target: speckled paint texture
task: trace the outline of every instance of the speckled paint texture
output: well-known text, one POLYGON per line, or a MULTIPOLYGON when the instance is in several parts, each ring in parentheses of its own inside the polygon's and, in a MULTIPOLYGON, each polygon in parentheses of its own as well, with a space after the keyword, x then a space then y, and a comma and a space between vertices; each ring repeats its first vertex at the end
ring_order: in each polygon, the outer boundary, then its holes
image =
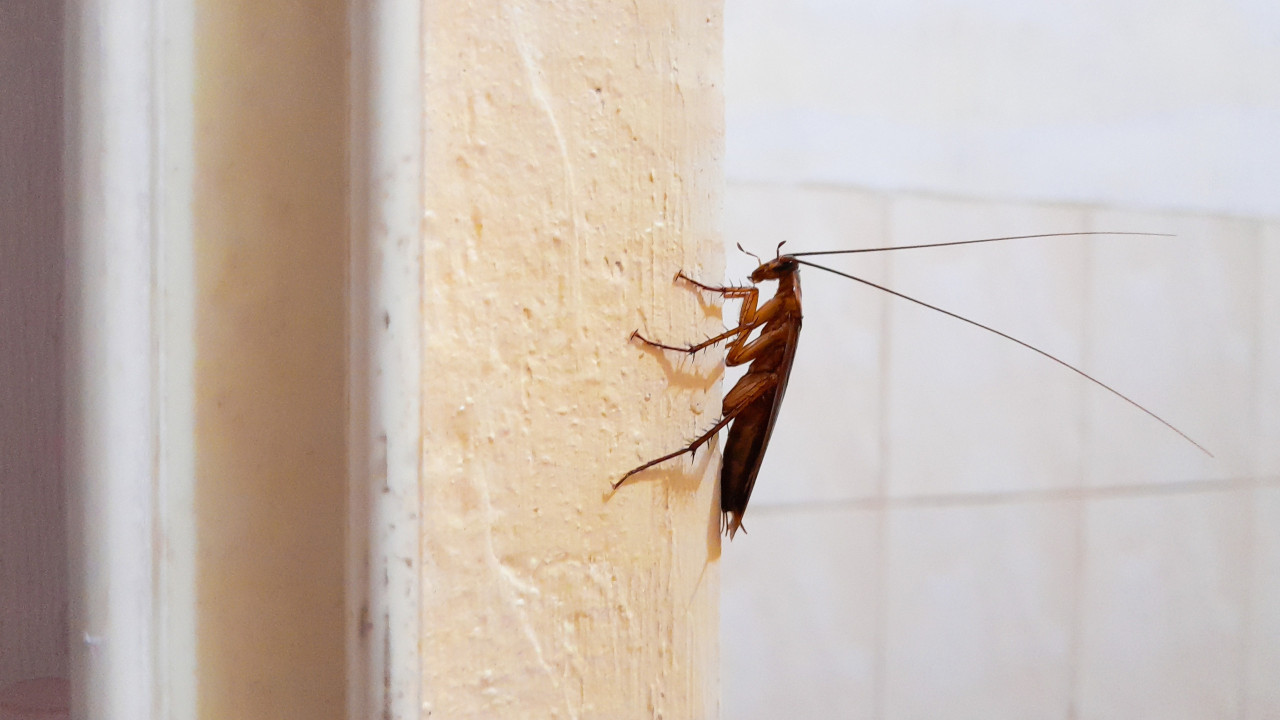
POLYGON ((723 121, 720 1, 642 0, 630 4, 580 2, 428 3, 424 14, 426 109, 423 623, 424 710, 434 718, 697 718, 718 716, 718 458, 707 454, 642 475, 610 497, 610 482, 647 458, 674 449, 718 417, 721 368, 714 354, 691 361, 663 356, 627 340, 635 328, 675 342, 694 341, 722 327, 719 307, 671 282, 678 269, 717 281, 724 275, 721 236, 723 121))

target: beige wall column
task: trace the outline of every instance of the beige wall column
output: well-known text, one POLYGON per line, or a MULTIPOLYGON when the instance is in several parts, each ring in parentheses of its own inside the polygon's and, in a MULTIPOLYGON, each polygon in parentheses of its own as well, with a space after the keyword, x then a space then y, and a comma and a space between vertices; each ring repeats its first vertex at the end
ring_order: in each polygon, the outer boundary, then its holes
POLYGON ((195 6, 194 176, 193 231, 195 353, 194 386, 197 634, 195 658, 199 718, 343 718, 345 705, 344 548, 346 537, 347 462, 345 436, 347 349, 347 9, 344 3, 201 2, 195 6))
POLYGON ((688 362, 650 352, 627 341, 637 327, 679 344, 719 329, 719 312, 671 280, 678 269, 718 281, 723 272, 720 230, 722 135, 721 3, 717 0, 641 0, 635 3, 548 2, 478 3, 428 2, 425 7, 425 139, 423 582, 424 705, 437 717, 716 717, 718 710, 718 535, 714 461, 707 457, 647 474, 609 498, 609 483, 647 458, 674 448, 718 417, 717 366, 711 357, 688 362))

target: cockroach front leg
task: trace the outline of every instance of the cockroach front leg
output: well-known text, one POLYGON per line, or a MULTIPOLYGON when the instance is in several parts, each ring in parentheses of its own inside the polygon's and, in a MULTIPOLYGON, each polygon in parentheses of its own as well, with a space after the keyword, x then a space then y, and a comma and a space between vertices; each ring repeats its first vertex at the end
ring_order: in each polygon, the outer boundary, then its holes
POLYGON ((695 345, 682 347, 669 345, 651 340, 641 335, 637 329, 630 338, 639 340, 653 347, 692 355, 701 350, 731 338, 733 343, 739 343, 744 334, 748 334, 763 323, 756 322, 758 295, 758 289, 751 286, 732 286, 720 287, 707 285, 687 276, 682 271, 677 273, 675 280, 683 280, 703 290, 721 295, 728 298, 737 298, 742 300, 738 326, 723 333, 695 345))
MULTIPOLYGON (((676 280, 683 280, 703 290, 721 295, 727 297, 740 298, 753 297, 758 296, 758 289, 753 286, 713 286, 705 284, 686 275, 681 270, 675 277, 676 280)), ((754 302, 750 303, 754 306, 754 302)))

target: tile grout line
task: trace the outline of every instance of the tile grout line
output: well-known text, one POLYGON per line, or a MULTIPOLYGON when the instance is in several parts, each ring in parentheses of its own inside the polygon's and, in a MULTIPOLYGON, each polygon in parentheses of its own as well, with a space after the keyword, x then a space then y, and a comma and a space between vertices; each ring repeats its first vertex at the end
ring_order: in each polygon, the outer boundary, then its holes
POLYGON ((1243 559, 1244 575, 1241 585, 1240 609, 1241 617, 1240 626, 1238 686, 1239 717, 1243 720, 1248 720, 1249 715, 1250 661, 1251 638, 1253 626, 1252 599, 1256 580, 1254 566, 1256 540, 1257 504, 1260 500, 1260 486, 1249 490, 1246 499, 1243 559))
MULTIPOLYGON (((1256 582, 1254 560, 1256 556, 1257 506, 1262 485, 1258 484, 1248 493, 1245 512, 1246 518, 1243 557, 1244 576, 1241 586, 1240 610, 1241 614, 1239 653, 1239 718, 1249 720, 1250 661, 1251 639, 1253 627, 1253 592, 1256 582)), ((1262 318, 1262 289, 1266 280, 1263 253, 1264 226, 1255 220, 1253 232, 1256 241, 1253 245, 1255 256, 1252 260, 1256 275, 1251 300, 1253 335, 1250 399, 1256 439, 1262 424, 1262 404, 1258 402, 1258 393, 1261 382, 1261 370, 1263 363, 1259 339, 1263 337, 1262 318)), ((1259 454, 1254 446, 1250 465, 1252 474, 1257 478, 1259 454)))
MULTIPOLYGON (((882 505, 877 512, 876 521, 875 573, 876 593, 875 617, 872 716, 877 720, 883 720, 886 712, 888 583, 889 568, 888 557, 888 509, 882 505)), ((879 464, 875 497, 882 500, 888 496, 888 480, 890 468, 888 380, 891 364, 891 305, 886 298, 881 298, 880 314, 879 381, 877 389, 879 464)), ((892 199, 883 196, 879 201, 881 219, 880 240, 881 246, 887 246, 892 236, 892 199)), ((882 273, 887 278, 891 277, 893 255, 889 252, 883 260, 882 273)))
POLYGON ((1081 717, 1080 704, 1081 693, 1080 682, 1080 662, 1084 631, 1084 602, 1086 585, 1088 537, 1088 515, 1085 501, 1081 500, 1075 503, 1073 523, 1072 594, 1070 601, 1070 625, 1068 631, 1067 672, 1067 720, 1076 720, 1081 717))
MULTIPOLYGON (((1085 626, 1084 604, 1087 585, 1088 557, 1088 515, 1087 498, 1083 496, 1074 501, 1072 574, 1067 666, 1067 716, 1069 720, 1077 720, 1081 715, 1081 652, 1084 640, 1085 626)), ((1093 348, 1093 337, 1091 320, 1094 304, 1095 240, 1084 244, 1084 275, 1087 282, 1081 317, 1081 358, 1087 365, 1093 348)), ((1086 485, 1094 464, 1093 424, 1090 409, 1092 405, 1091 395, 1083 394, 1079 418, 1079 429, 1081 440, 1081 458, 1077 467, 1078 474, 1076 488, 1083 492, 1089 489, 1086 485)), ((1091 213, 1085 209, 1081 218, 1085 231, 1093 230, 1095 226, 1091 213)))
POLYGON ((1010 491, 902 496, 880 498, 873 496, 847 499, 819 500, 766 504, 752 507, 758 513, 801 512, 819 510, 889 510, 923 508, 982 507, 1042 502, 1085 501, 1128 498, 1168 496, 1230 491, 1256 487, 1280 487, 1280 476, 1246 477, 1209 480, 1190 480, 1167 483, 1010 491))
POLYGON ((821 191, 854 192, 932 200, 1074 209, 1110 211, 1134 211, 1177 218, 1246 219, 1257 219, 1265 222, 1275 220, 1277 215, 1233 212, 1217 209, 1139 204, 1116 204, 1098 200, 1045 197, 1012 197, 1004 195, 987 195, 932 189, 925 187, 891 187, 852 182, 805 180, 784 181, 739 177, 726 179, 726 185, 753 188, 783 187, 803 191, 821 191))

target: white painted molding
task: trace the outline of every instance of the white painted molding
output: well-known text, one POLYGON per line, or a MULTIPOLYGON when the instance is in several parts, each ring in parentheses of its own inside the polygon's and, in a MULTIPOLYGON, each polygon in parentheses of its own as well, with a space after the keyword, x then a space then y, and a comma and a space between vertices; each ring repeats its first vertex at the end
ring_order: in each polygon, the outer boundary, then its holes
POLYGON ((402 720, 418 717, 421 703, 419 509, 420 505, 422 322, 422 47, 420 0, 361 0, 352 4, 350 17, 352 56, 350 347, 349 501, 348 586, 348 716, 353 720, 374 717, 402 720))
POLYGON ((197 667, 196 522, 195 324, 196 290, 194 246, 194 145, 195 9, 193 0, 154 0, 157 35, 154 57, 157 100, 156 134, 157 156, 153 171, 157 182, 155 302, 157 373, 157 440, 159 444, 155 506, 161 543, 155 548, 157 613, 155 710, 157 718, 196 718, 197 667))
POLYGON ((149 0, 88 0, 75 6, 67 19, 68 362, 66 451, 69 483, 73 712, 76 717, 102 719, 194 716, 193 434, 193 280, 191 251, 192 5, 187 2, 160 3, 149 0))
POLYGON ((104 0, 78 5, 68 27, 71 120, 68 124, 68 219, 70 267, 68 273, 68 495, 72 588, 70 607, 74 714, 79 718, 150 718, 153 672, 151 648, 154 640, 153 551, 155 464, 154 355, 152 313, 154 258, 153 176, 155 109, 152 56, 154 24, 149 3, 132 0, 104 0))

